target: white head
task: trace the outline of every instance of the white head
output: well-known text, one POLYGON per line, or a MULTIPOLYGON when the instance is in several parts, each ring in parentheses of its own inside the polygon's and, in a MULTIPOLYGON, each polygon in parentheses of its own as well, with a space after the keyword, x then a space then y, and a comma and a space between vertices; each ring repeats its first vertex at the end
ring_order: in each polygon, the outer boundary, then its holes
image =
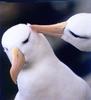
POLYGON ((35 62, 40 60, 41 62, 41 59, 45 58, 46 55, 48 55, 48 53, 52 53, 52 49, 47 40, 42 34, 37 33, 32 30, 31 29, 31 25, 29 24, 25 25, 27 24, 19 24, 17 25, 16 25, 12 27, 7 30, 6 31, 3 36, 2 39, 2 45, 11 62, 12 66, 10 70, 11 76, 14 82, 15 82, 16 79, 21 68, 22 63, 27 62, 27 64, 31 63, 32 62, 37 63, 35 62), (13 55, 12 52, 13 49, 14 49, 13 55), (17 48, 18 49, 15 49, 13 48, 17 48), (24 56, 24 60, 23 58, 24 56), (22 62, 23 61, 25 62, 22 62))
POLYGON ((44 44, 42 43, 43 41, 46 41, 47 45, 49 46, 49 44, 47 40, 42 34, 39 34, 35 32, 33 30, 31 30, 31 25, 28 24, 26 25, 26 24, 18 24, 18 25, 16 25, 8 29, 4 34, 2 38, 2 45, 11 62, 12 57, 11 56, 13 56, 11 55, 12 48, 18 48, 24 54, 25 58, 26 61, 31 61, 33 58, 36 59, 37 56, 41 55, 42 52, 41 51, 44 49, 44 50, 47 50, 48 48, 46 48, 46 45, 44 45, 44 48, 42 44, 44 44), (44 49, 45 47, 46 49, 44 49), (39 41, 42 41, 42 42, 39 41), (40 54, 39 53, 40 53, 40 54))
POLYGON ((71 44, 77 48, 82 51, 91 51, 91 14, 89 13, 80 13, 78 14, 77 14, 71 17, 67 20, 67 24, 65 28, 64 33, 62 37, 62 39, 71 44))

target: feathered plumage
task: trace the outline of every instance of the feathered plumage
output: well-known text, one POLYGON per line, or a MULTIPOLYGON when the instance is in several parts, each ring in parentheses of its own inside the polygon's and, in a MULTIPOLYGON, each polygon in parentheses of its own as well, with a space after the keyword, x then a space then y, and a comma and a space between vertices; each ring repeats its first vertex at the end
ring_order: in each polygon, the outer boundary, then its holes
POLYGON ((91 13, 80 13, 75 15, 74 15, 67 20, 67 24, 64 30, 64 35, 63 33, 62 39, 71 44, 77 48, 82 51, 91 51, 91 13))
MULTIPOLYGON (((5 32, 2 38, 2 45, 12 64, 12 54, 11 52, 13 48, 19 48, 17 49, 21 51, 18 53, 22 52, 22 53, 25 58, 25 63, 17 75, 17 80, 18 92, 14 100, 91 100, 90 89, 86 82, 76 75, 63 63, 56 57, 49 43, 45 37, 40 33, 37 33, 32 30, 31 31, 31 26, 24 24, 19 24, 12 27, 5 32)), ((18 56, 16 60, 19 59, 18 56)), ((14 65, 13 67, 15 67, 14 65)))

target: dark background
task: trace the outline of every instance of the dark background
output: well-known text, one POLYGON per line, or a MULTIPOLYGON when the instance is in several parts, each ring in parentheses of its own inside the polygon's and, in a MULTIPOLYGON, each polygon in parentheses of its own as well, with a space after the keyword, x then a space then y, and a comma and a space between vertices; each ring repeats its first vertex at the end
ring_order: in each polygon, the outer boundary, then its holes
MULTIPOLYGON (((80 12, 78 8, 79 8, 79 4, 78 0, 68 0, 52 1, 54 0, 47 1, 49 0, 44 1, 36 0, 37 1, 32 1, 29 3, 24 3, 25 1, 21 3, 11 2, 9 1, 15 1, 13 0, 6 0, 9 2, 1 2, 0 5, 0 41, 1 39, 1 38, 6 29, 7 29, 13 25, 20 23, 24 23, 39 24, 52 24, 63 21, 67 20, 70 16, 78 12, 80 12)), ((91 53, 82 52, 77 49, 71 45, 60 39, 60 40, 57 45, 58 45, 57 47, 53 48, 55 53, 59 59, 69 66, 74 72, 82 78, 90 73, 91 69, 90 64, 91 66, 91 53)), ((12 81, 9 74, 9 70, 11 65, 6 55, 3 51, 3 49, 0 42, 0 100, 12 100, 12 99, 15 95, 17 91, 17 87, 12 81)), ((54 38, 53 43, 51 44, 55 44, 56 38, 54 38)))

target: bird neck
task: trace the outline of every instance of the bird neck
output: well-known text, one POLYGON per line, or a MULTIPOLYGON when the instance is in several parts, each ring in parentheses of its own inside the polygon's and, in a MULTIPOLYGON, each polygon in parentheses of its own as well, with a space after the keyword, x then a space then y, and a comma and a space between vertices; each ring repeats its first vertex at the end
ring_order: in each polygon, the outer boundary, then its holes
POLYGON ((35 56, 33 57, 33 61, 32 62, 34 63, 42 61, 42 60, 47 58, 48 56, 48 58, 54 56, 54 53, 52 48, 47 39, 41 34, 42 36, 39 37, 41 38, 38 38, 37 48, 35 56))

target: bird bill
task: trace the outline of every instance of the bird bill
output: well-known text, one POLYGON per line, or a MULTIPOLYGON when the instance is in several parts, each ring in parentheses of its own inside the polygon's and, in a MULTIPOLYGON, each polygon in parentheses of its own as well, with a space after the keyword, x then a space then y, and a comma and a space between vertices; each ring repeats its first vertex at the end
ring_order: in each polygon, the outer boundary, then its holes
POLYGON ((17 48, 13 48, 12 51, 12 65, 10 71, 10 75, 14 83, 16 84, 17 77, 23 66, 25 62, 25 58, 21 51, 17 48))

